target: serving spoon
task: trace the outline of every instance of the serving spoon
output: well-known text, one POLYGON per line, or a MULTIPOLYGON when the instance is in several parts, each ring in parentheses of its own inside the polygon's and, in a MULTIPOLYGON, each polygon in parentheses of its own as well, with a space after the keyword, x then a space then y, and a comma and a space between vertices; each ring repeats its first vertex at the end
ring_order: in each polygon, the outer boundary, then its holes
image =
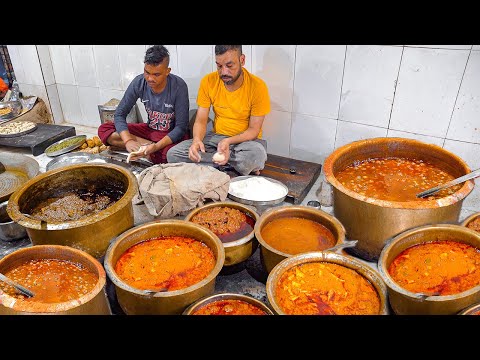
POLYGON ((0 274, 0 280, 1 280, 10 285, 20 292, 28 297, 32 297, 36 294, 30 290, 15 282, 7 277, 1 273, 0 274))
POLYGON ((480 176, 480 169, 477 169, 463 176, 457 178, 451 181, 424 191, 417 194, 416 195, 417 198, 423 198, 431 195, 446 188, 459 184, 468 180, 476 178, 480 176))

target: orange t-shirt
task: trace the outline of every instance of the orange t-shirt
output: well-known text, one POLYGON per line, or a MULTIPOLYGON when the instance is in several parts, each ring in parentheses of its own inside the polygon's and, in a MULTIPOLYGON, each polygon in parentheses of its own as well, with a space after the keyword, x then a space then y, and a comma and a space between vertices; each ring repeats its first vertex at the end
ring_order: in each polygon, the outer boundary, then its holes
POLYGON ((0 92, 8 91, 8 87, 2 78, 0 76, 0 92))
MULTIPOLYGON (((264 81, 258 77, 250 73, 243 67, 244 81, 240 88, 230 93, 225 87, 224 83, 220 78, 218 72, 211 73, 203 77, 201 81, 197 98, 197 103, 199 107, 209 108, 213 104, 213 111, 215 115, 213 131, 218 134, 233 136, 240 134, 248 128, 249 124, 250 116, 264 116, 270 112, 270 100, 267 87, 264 81)), ((262 138, 262 131, 259 132, 258 138, 262 138)))

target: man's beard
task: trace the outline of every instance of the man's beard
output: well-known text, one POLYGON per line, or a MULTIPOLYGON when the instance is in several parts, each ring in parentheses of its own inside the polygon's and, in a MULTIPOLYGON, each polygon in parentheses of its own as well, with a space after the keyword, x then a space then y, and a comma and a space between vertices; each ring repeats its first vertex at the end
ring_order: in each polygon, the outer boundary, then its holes
POLYGON ((239 77, 240 77, 242 73, 242 69, 240 69, 240 70, 236 76, 232 78, 228 77, 229 78, 225 79, 222 77, 222 81, 224 81, 224 84, 227 85, 231 85, 237 81, 239 77))

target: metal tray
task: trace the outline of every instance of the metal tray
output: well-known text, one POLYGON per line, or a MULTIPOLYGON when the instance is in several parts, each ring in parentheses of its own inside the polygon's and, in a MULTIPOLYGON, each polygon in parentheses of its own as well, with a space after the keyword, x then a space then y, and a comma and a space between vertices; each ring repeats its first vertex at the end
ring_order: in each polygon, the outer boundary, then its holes
POLYGON ((276 205, 282 203, 285 199, 289 191, 287 186, 278 180, 263 176, 254 176, 249 175, 245 176, 239 176, 231 179, 230 182, 235 182, 243 180, 254 177, 258 178, 262 177, 267 180, 282 186, 286 192, 285 196, 276 199, 265 201, 259 201, 242 198, 232 195, 229 191, 228 196, 229 198, 237 202, 248 205, 259 206, 276 205))
POLYGON ((81 146, 86 140, 87 136, 85 135, 76 135, 78 136, 73 136, 66 138, 63 139, 54 143, 45 149, 45 154, 50 157, 53 157, 67 153, 81 146), (74 144, 70 145, 66 147, 55 151, 51 151, 52 148, 57 145, 69 141, 73 140, 71 139, 77 139, 74 144))
MULTIPOLYGON (((34 127, 31 128, 27 130, 21 132, 9 134, 0 134, 0 138, 4 138, 17 137, 25 134, 30 133, 36 130, 37 128, 37 126, 34 122, 34 127)), ((8 125, 7 123, 5 126, 8 125)))

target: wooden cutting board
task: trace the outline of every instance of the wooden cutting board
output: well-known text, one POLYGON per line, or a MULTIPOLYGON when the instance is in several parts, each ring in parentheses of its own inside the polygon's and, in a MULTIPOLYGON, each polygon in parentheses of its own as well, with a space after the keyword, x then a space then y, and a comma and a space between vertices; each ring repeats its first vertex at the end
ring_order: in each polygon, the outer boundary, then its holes
POLYGON ((49 124, 44 124, 38 123, 35 131, 20 136, 8 137, 4 137, 0 138, 0 145, 7 146, 29 148, 34 156, 42 154, 47 147, 59 140, 76 135, 76 131, 74 126, 69 126, 49 124))

